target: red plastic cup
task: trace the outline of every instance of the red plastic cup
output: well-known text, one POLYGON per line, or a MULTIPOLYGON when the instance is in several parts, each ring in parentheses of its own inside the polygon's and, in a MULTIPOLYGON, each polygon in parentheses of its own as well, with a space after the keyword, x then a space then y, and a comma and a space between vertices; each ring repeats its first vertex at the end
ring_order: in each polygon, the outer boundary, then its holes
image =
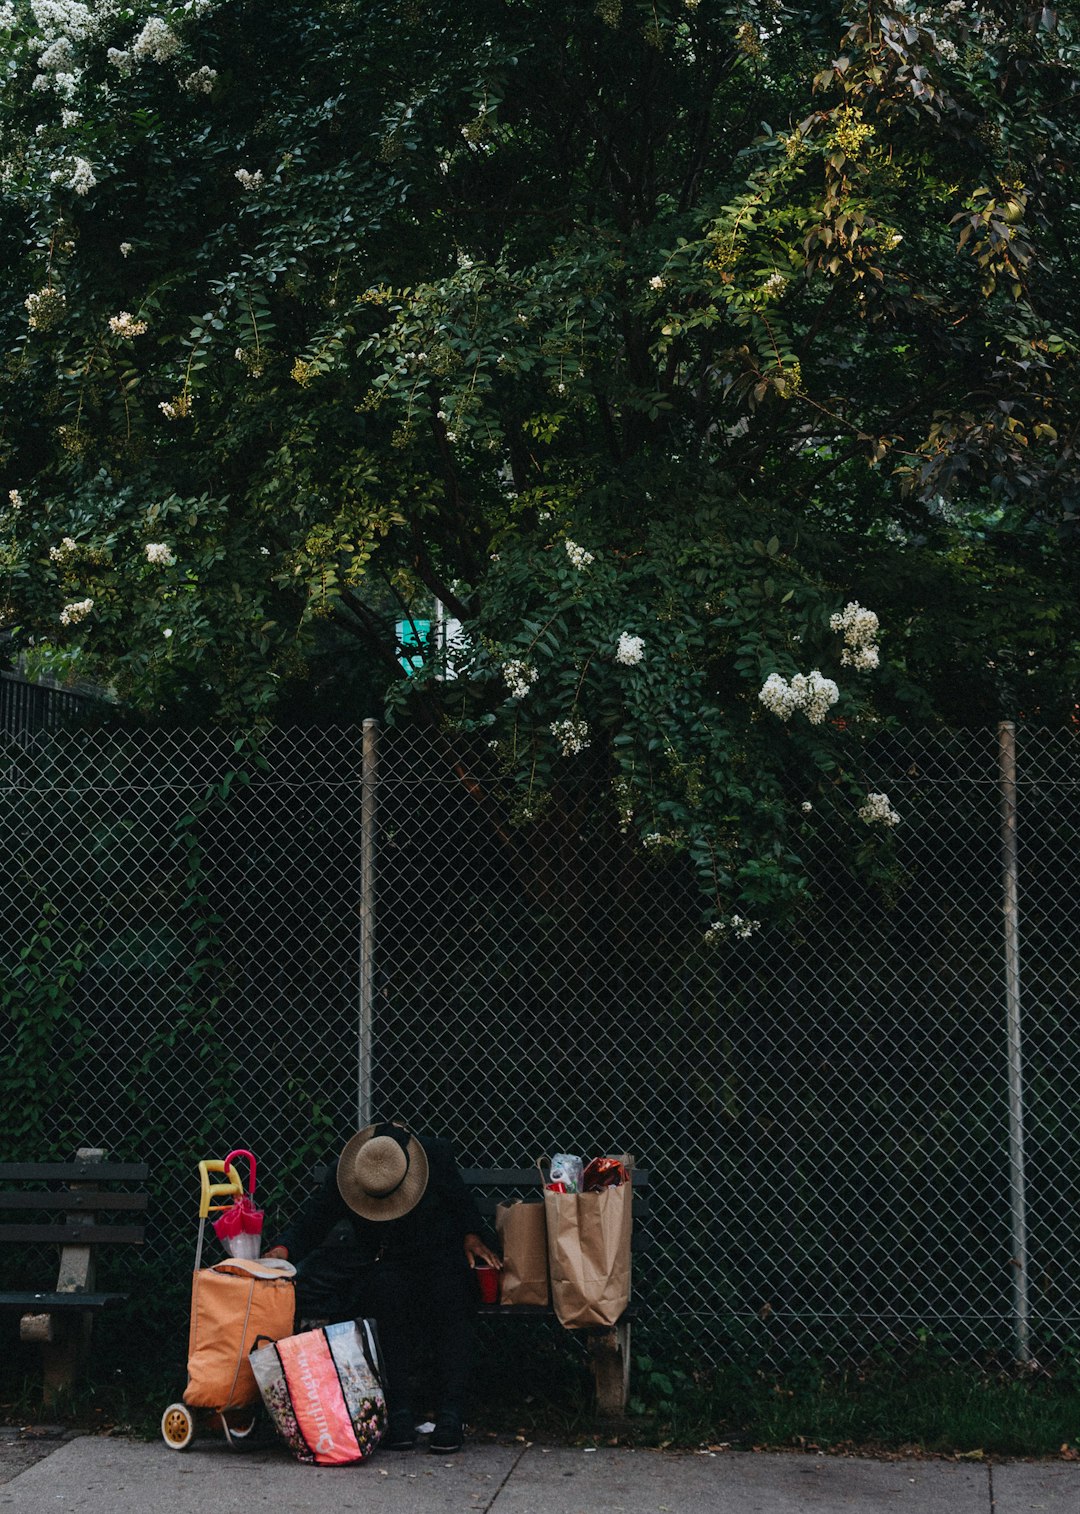
POLYGON ((482 1302, 486 1304, 495 1304, 498 1300, 499 1294, 500 1274, 498 1269, 478 1261, 474 1270, 478 1284, 482 1302))

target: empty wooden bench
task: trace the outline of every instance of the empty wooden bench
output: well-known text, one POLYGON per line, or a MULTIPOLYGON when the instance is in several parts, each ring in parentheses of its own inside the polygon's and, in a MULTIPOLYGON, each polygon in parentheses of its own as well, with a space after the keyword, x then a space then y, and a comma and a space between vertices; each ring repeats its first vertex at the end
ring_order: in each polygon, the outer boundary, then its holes
MULTIPOLYGON (((625 1413, 630 1377, 631 1322, 642 1313, 647 1282, 648 1244, 649 1172, 637 1166, 633 1167, 632 1296, 626 1311, 615 1326, 580 1329, 572 1332, 584 1339, 595 1386, 597 1411, 604 1417, 620 1417, 625 1413)), ((463 1168, 462 1175, 482 1216, 494 1231, 497 1203, 516 1198, 540 1196, 543 1180, 537 1167, 521 1169, 463 1168)), ((482 1317, 512 1319, 532 1317, 554 1319, 554 1310, 549 1306, 518 1305, 506 1306, 497 1303, 479 1305, 482 1317)))
POLYGON ((140 1244, 144 1237, 144 1224, 131 1222, 144 1213, 148 1200, 145 1192, 128 1190, 130 1185, 146 1182, 147 1164, 106 1161, 102 1151, 83 1147, 71 1162, 0 1162, 0 1209, 9 1217, 0 1223, 0 1242, 9 1245, 57 1244, 60 1248, 58 1273, 54 1289, 0 1292, 0 1310, 21 1314, 20 1337, 43 1344, 44 1403, 52 1404, 58 1393, 71 1387, 87 1350, 94 1313, 126 1300, 128 1294, 95 1290, 95 1253, 102 1244, 140 1244))

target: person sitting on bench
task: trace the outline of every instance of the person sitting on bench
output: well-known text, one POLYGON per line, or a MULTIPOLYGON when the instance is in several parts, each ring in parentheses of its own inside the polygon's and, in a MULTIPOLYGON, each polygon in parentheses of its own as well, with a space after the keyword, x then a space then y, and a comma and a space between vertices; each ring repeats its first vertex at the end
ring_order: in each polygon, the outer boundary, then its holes
POLYGON ((503 1263, 485 1240, 482 1219, 461 1177, 449 1141, 415 1134, 399 1121, 374 1123, 352 1136, 318 1188, 265 1255, 295 1262, 298 1318, 375 1318, 385 1369, 389 1425, 386 1446, 405 1451, 417 1444, 410 1383, 415 1347, 421 1331, 432 1341, 438 1378, 438 1412, 428 1448, 442 1455, 462 1449, 465 1395, 474 1353, 477 1286, 471 1271, 479 1261, 498 1268, 503 1263), (351 1221, 353 1243, 340 1248, 321 1245, 342 1218, 351 1221))

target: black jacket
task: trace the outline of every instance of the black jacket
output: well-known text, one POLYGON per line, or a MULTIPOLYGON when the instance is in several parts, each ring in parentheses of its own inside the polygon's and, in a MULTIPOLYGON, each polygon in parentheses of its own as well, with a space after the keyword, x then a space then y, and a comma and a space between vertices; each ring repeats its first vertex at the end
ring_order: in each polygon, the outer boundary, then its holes
POLYGON ((463 1240, 470 1233, 484 1235, 485 1227, 474 1202, 461 1177, 449 1141, 425 1136, 418 1137, 429 1160, 429 1181, 419 1204, 399 1219, 390 1221, 368 1221, 349 1209, 338 1191, 336 1159, 330 1164, 322 1185, 313 1193, 296 1218, 274 1243, 287 1246, 290 1260, 298 1263, 319 1245, 342 1219, 350 1220, 362 1260, 372 1260, 378 1257, 431 1262, 444 1259, 464 1262, 463 1240))

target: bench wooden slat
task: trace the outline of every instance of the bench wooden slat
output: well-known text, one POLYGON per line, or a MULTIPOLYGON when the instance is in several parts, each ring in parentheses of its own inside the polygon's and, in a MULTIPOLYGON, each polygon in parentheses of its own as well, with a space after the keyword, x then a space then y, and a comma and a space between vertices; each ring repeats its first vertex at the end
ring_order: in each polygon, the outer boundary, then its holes
POLYGON ((136 1193, 108 1192, 94 1192, 88 1189, 49 1191, 0 1192, 0 1210, 45 1210, 92 1211, 96 1210, 137 1211, 147 1209, 149 1195, 136 1193))
POLYGON ((37 1293, 0 1292, 0 1310, 16 1310, 27 1313, 47 1313, 67 1309, 85 1310, 102 1308, 115 1303, 125 1301, 130 1295, 119 1293, 42 1292, 37 1293))
POLYGON ((150 1170, 147 1163, 132 1163, 85 1161, 65 1162, 0 1162, 0 1182, 40 1180, 70 1181, 77 1180, 145 1181, 150 1170))
POLYGON ((0 1224, 0 1241, 54 1243, 64 1245, 92 1245, 102 1243, 123 1243, 142 1244, 144 1237, 144 1226, 101 1224, 76 1221, 68 1224, 23 1224, 13 1223, 0 1224))
POLYGON ((534 1166, 524 1168, 484 1169, 468 1168, 462 1169, 462 1176, 467 1186, 495 1187, 499 1186, 522 1187, 540 1187, 543 1181, 540 1171, 534 1166))

